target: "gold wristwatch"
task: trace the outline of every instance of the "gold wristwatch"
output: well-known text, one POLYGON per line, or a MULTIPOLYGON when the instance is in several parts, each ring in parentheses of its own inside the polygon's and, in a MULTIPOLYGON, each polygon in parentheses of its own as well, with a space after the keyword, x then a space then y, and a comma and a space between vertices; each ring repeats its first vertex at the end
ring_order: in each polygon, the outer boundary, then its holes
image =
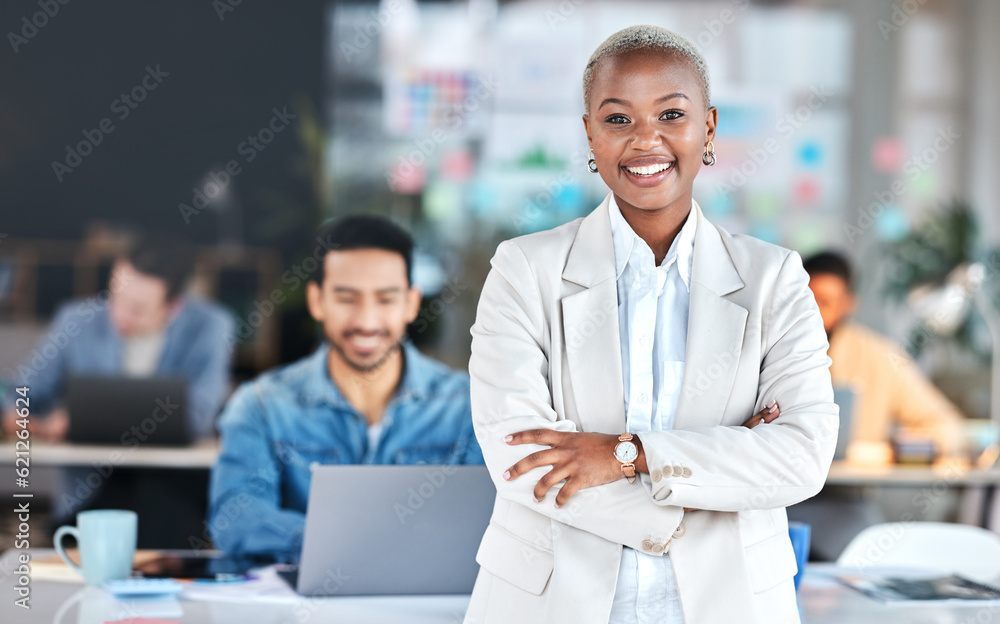
POLYGON ((636 476, 636 472, 634 462, 638 455, 638 449, 635 443, 632 442, 633 434, 625 432, 619 436, 619 443, 615 446, 614 455, 617 460, 621 462, 621 468, 622 472, 630 484, 635 482, 636 476))

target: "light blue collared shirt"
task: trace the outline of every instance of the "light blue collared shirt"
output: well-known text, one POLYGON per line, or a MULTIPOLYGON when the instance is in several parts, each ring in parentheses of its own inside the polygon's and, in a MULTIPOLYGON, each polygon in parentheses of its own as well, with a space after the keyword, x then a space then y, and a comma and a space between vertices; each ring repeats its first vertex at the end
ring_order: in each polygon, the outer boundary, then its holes
MULTIPOLYGON (((674 423, 684 372, 694 241, 697 223, 692 210, 660 265, 656 266, 653 251, 632 229, 624 218, 612 195, 608 206, 616 263, 619 324, 627 430, 632 433, 671 429, 674 423)), ((683 624, 683 616, 671 560, 668 554, 658 557, 624 547, 610 624, 683 624)))

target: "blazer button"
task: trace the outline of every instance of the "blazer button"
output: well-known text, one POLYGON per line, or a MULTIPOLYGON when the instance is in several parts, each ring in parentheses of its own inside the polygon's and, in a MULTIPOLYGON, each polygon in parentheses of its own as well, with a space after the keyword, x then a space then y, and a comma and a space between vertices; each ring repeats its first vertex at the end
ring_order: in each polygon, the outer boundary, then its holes
POLYGON ((676 465, 672 467, 672 473, 674 477, 682 477, 684 468, 682 466, 676 465))
POLYGON ((643 551, 650 552, 653 548, 653 542, 650 540, 644 540, 641 545, 643 551))
POLYGON ((662 472, 662 477, 664 478, 668 478, 672 476, 673 476, 673 471, 671 465, 667 465, 663 467, 662 472))
POLYGON ((684 467, 681 476, 684 478, 689 478, 692 476, 692 472, 690 468, 686 467, 684 467))
POLYGON ((662 475, 660 471, 654 469, 651 474, 651 480, 655 483, 659 482, 662 478, 662 475))
POLYGON ((664 544, 660 543, 657 543, 652 546, 652 552, 655 554, 660 554, 665 551, 664 550, 664 544))
POLYGON ((686 532, 686 528, 683 521, 682 521, 677 528, 673 533, 673 538, 676 539, 683 537, 686 532))

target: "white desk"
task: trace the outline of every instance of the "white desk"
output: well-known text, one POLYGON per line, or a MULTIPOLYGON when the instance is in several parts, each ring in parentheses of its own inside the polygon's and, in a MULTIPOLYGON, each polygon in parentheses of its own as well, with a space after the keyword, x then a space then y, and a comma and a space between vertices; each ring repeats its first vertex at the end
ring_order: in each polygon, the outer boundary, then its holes
MULTIPOLYGON (((64 443, 45 443, 32 440, 30 450, 31 467, 54 466, 85 466, 109 464, 118 467, 193 468, 211 468, 215 463, 219 453, 218 443, 213 440, 186 447, 162 447, 110 445, 91 445, 64 443)), ((0 465, 14 465, 14 442, 8 442, 0 446, 0 465)))
MULTIPOLYGON (((188 624, 286 624, 290 622, 306 622, 346 624, 461 624, 469 600, 469 596, 427 596, 421 597, 378 597, 302 598, 292 603, 251 603, 180 601, 182 615, 161 618, 188 624)), ((108 614, 106 593, 79 583, 33 580, 30 585, 30 611, 14 605, 15 596, 13 571, 17 566, 12 562, 18 551, 8 550, 0 560, 0 622, 7 624, 35 623, 60 624, 55 618, 61 613, 61 622, 76 624, 103 624, 108 614)), ((52 556, 53 550, 32 550, 32 559, 52 556)))
MULTIPOLYGON (((163 618, 188 624, 278 624, 307 621, 343 624, 460 624, 468 604, 468 596, 431 596, 425 597, 348 597, 318 599, 303 598, 294 603, 276 604, 240 604, 217 602, 181 601, 182 615, 163 618)), ((887 624, 900 622, 930 624, 1000 623, 1000 607, 967 606, 961 607, 892 607, 883 605, 837 583, 828 577, 837 569, 827 565, 814 565, 806 574, 799 596, 804 624, 887 624)), ((62 611, 62 621, 77 624, 102 624, 100 610, 93 608, 107 598, 103 592, 80 584, 36 580, 31 583, 31 611, 14 606, 12 551, 8 551, 0 561, 0 621, 5 624, 60 623, 53 619, 62 611)), ((50 555, 52 551, 34 551, 33 556, 39 558, 50 555)))
POLYGON ((860 467, 851 465, 843 461, 836 461, 831 467, 826 483, 828 485, 881 486, 931 486, 940 485, 961 487, 970 486, 1000 486, 1000 468, 996 467, 984 470, 978 469, 940 469, 927 466, 912 466, 891 465, 879 467, 860 467))
POLYGON ((944 606, 893 606, 885 605, 843 585, 830 577, 840 570, 847 574, 858 574, 853 568, 838 568, 832 564, 810 564, 799 592, 799 598, 803 624, 894 624, 898 623, 915 624, 981 624, 1000 623, 1000 605, 944 606))

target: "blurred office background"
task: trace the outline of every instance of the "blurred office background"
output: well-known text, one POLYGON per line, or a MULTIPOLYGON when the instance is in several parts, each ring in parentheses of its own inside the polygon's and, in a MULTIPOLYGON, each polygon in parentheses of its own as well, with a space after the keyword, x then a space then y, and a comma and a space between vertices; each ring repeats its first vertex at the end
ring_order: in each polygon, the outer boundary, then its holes
POLYGON ((858 269, 861 305, 858 320, 898 340, 968 416, 985 421, 989 413, 990 338, 982 317, 971 307, 957 330, 943 336, 927 331, 906 304, 905 294, 922 282, 941 280, 964 261, 985 261, 987 296, 997 302, 995 247, 1000 239, 1000 178, 991 169, 1000 159, 1000 39, 1000 4, 993 0, 631 1, 596 0, 301 2, 206 1, 69 3, 41 19, 38 0, 10 0, 0 11, 7 46, 0 53, 0 371, 10 371, 31 349, 60 301, 104 289, 111 260, 140 230, 181 234, 199 245, 196 289, 223 302, 239 321, 235 376, 239 381, 312 351, 319 336, 304 307, 304 277, 314 269, 315 227, 334 216, 357 212, 388 215, 414 232, 420 251, 416 280, 425 292, 424 308, 410 335, 424 350, 461 369, 466 366, 478 292, 497 241, 564 223, 590 212, 606 193, 600 178, 587 172, 580 80, 588 56, 606 36, 627 25, 653 22, 691 38, 708 58, 719 115, 718 164, 699 175, 694 196, 717 224, 807 253, 830 247, 846 250, 858 269))

